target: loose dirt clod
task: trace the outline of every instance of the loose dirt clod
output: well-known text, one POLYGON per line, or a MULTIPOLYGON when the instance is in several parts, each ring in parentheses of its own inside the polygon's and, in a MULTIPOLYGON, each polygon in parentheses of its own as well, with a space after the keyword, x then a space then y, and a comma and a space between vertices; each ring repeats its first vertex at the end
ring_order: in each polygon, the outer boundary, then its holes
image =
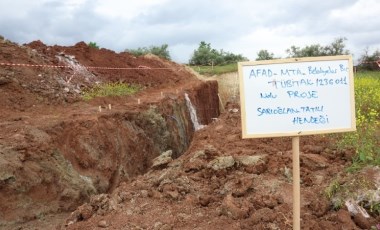
POLYGON ((105 228, 106 228, 110 225, 104 220, 102 220, 98 222, 98 227, 105 228))

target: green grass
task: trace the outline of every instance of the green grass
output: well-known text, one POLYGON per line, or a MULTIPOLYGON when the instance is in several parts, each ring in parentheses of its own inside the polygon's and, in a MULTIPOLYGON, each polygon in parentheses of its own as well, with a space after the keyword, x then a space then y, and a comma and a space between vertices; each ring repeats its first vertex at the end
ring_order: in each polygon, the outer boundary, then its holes
POLYGON ((380 72, 358 72, 355 76, 354 82, 355 90, 356 124, 358 131, 342 134, 338 142, 338 148, 343 149, 353 149, 355 152, 352 165, 348 170, 356 170, 368 165, 380 165, 380 72))
POLYGON ((190 66, 191 68, 200 74, 208 76, 219 75, 226 73, 235 72, 239 71, 238 70, 237 67, 237 63, 231 63, 233 64, 229 64, 221 66, 190 66))
POLYGON ((100 84, 90 89, 83 92, 83 94, 82 98, 85 100, 90 100, 97 97, 118 96, 131 95, 137 93, 141 88, 140 86, 132 85, 124 83, 103 83, 105 84, 100 84))

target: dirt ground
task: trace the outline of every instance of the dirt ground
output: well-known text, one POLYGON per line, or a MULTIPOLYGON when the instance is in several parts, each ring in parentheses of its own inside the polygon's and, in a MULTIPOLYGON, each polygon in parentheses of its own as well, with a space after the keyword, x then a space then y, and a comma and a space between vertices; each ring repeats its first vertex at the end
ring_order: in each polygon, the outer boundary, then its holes
MULTIPOLYGON (((195 78, 193 74, 180 65, 151 56, 136 58, 127 53, 117 53, 104 49, 98 50, 89 48, 85 43, 81 42, 72 47, 48 46, 39 41, 22 46, 4 40, 0 44, 0 63, 15 63, 53 65, 72 65, 71 68, 28 67, 0 65, 0 162, 1 170, 6 169, 0 175, 0 199, 2 203, 0 219, 13 220, 19 215, 34 214, 20 221, 8 222, 0 227, 6 229, 151 229, 159 230, 194 229, 292 229, 292 163, 291 138, 241 139, 240 107, 236 98, 223 95, 220 117, 219 110, 212 114, 204 107, 201 123, 207 126, 195 132, 190 143, 180 156, 172 155, 168 152, 146 158, 150 161, 140 170, 135 170, 128 179, 120 180, 100 191, 100 185, 86 195, 74 196, 64 195, 68 199, 76 198, 70 207, 62 207, 35 215, 32 210, 39 205, 30 206, 22 211, 13 211, 5 206, 13 207, 16 197, 12 195, 10 188, 21 180, 23 186, 31 183, 18 178, 17 173, 27 169, 34 173, 32 169, 37 161, 54 161, 54 155, 42 155, 51 150, 51 143, 62 143, 48 138, 59 137, 56 133, 57 124, 78 120, 88 126, 89 121, 99 119, 98 106, 103 106, 109 122, 127 111, 131 114, 138 113, 148 109, 150 104, 166 104, 186 92, 194 91, 205 83, 195 78), (144 90, 135 96, 102 98, 86 102, 80 99, 82 90, 95 84, 109 81, 139 84, 145 86, 144 90), (113 70, 81 67, 114 67, 137 68, 128 70, 113 70), (109 103, 113 105, 113 110, 106 110, 109 103), (46 130, 47 135, 38 130, 46 130)), ((380 187, 380 170, 376 168, 365 169, 353 175, 345 171, 351 161, 353 150, 337 150, 331 135, 301 136, 300 148, 301 154, 301 229, 375 229, 380 220, 377 214, 369 212, 370 216, 366 219, 360 212, 354 214, 344 205, 338 210, 326 195, 326 190, 335 179, 342 185, 363 177, 374 185, 376 189, 380 187)), ((34 176, 28 195, 45 204, 58 205, 54 199, 63 192, 45 180, 37 181, 42 173, 34 176)), ((135 152, 142 148, 154 150, 149 143, 136 141, 135 152)), ((75 170, 83 169, 84 165, 76 165, 76 160, 65 153, 64 158, 72 163, 75 170)), ((91 170, 101 165, 101 161, 86 167, 87 176, 97 172, 91 170)), ((199 92, 205 92, 199 98, 216 97, 202 88, 199 92)), ((78 125, 66 135, 75 135, 82 126, 78 125)), ((199 109, 201 103, 208 105, 206 99, 195 103, 199 109)), ((110 173, 111 168, 104 168, 104 176, 110 173)), ((112 134, 111 128, 102 136, 112 134)))

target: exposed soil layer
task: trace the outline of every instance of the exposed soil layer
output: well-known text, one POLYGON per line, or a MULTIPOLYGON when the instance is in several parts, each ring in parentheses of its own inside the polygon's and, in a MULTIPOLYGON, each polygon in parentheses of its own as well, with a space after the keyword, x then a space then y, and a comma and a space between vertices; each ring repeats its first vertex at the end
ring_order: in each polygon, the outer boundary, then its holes
MULTIPOLYGON (((0 196, 0 228, 5 229, 256 229, 292 229, 292 165, 291 138, 241 139, 240 106, 236 103, 227 103, 220 116, 217 86, 215 81, 200 81, 182 66, 153 56, 135 58, 127 53, 117 53, 103 49, 92 49, 82 42, 71 47, 47 46, 38 41, 22 46, 4 40, 0 44, 0 62, 71 66, 66 68, 0 66, 0 196), (145 86, 144 90, 133 96, 99 98, 86 102, 80 98, 82 90, 98 82, 126 82, 145 86), (196 131, 187 96, 194 107, 200 124, 208 126, 196 131), (110 70, 83 67, 121 67, 138 69, 110 70)), ((301 136, 301 229, 370 229, 380 222, 377 213, 368 211, 370 216, 366 218, 360 212, 354 214, 343 204, 339 207, 326 197, 326 190, 335 181, 340 186, 356 181, 351 187, 377 191, 380 187, 380 168, 367 168, 356 174, 349 174, 344 170, 351 162, 353 150, 337 150, 331 135, 301 136)), ((222 101, 229 101, 228 97, 222 97, 222 101)))
POLYGON ((82 42, 72 47, 48 47, 40 42, 34 42, 26 46, 21 46, 4 40, 1 44, 0 63, 43 65, 43 67, 1 65, 1 76, 0 95, 2 99, 0 130, 0 226, 37 219, 50 214, 71 211, 88 200, 91 195, 113 191, 121 181, 128 181, 145 172, 152 166, 152 160, 163 152, 169 151, 174 159, 186 151, 191 142, 195 130, 189 110, 189 102, 199 111, 196 115, 202 125, 208 124, 214 118, 219 116, 219 101, 217 95, 217 83, 200 81, 180 65, 151 56, 137 58, 125 53, 120 54, 104 49, 99 50, 90 48, 82 42), (81 99, 81 91, 100 82, 124 82, 143 86, 143 90, 133 96, 97 98, 86 102, 81 99), (100 70, 86 67, 121 67, 129 69, 117 70, 100 70), (47 65, 63 65, 68 67, 53 68, 47 65))

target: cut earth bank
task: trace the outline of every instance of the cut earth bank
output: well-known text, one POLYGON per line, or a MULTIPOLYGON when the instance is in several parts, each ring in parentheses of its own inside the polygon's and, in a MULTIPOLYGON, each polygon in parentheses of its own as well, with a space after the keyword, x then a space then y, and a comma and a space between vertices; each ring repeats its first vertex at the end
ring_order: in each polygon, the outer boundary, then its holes
MULTIPOLYGON (((86 70, 77 66, 64 70, 13 68, 1 68, 1 103, 0 156, 1 172, 0 183, 1 227, 5 229, 231 229, 292 229, 292 209, 291 138, 241 139, 241 123, 238 103, 228 103, 223 113, 218 118, 216 83, 199 81, 177 64, 151 57, 135 58, 126 53, 118 54, 105 50, 90 49, 85 43, 79 43, 73 47, 46 46, 38 42, 20 47, 12 43, 2 42, 0 60, 6 62, 57 64, 74 58, 82 65, 91 66, 140 67, 144 69, 126 71, 86 70), (145 86, 145 90, 132 97, 119 97, 96 99, 89 102, 79 101, 77 91, 100 80, 136 83, 145 86), (186 92, 197 112, 200 123, 209 125, 195 132, 186 100, 186 92), (156 70, 152 68, 168 67, 172 69, 156 70), (62 216, 49 214, 63 211, 62 216), (15 222, 24 220, 32 220, 23 224, 15 222), (103 106, 102 113, 98 112, 99 105, 103 106), (151 67, 149 72, 142 66, 151 67), (108 104, 112 104, 112 109, 108 110, 108 104)), ((301 229, 370 229, 380 221, 376 213, 371 213, 368 219, 359 212, 351 214, 345 206, 343 196, 331 200, 326 197, 326 190, 333 196, 340 192, 334 188, 355 189, 355 194, 376 194, 380 185, 380 173, 378 168, 368 168, 351 175, 344 170, 351 162, 353 150, 337 150, 330 135, 301 137, 301 229)), ((362 196, 362 202, 369 198, 362 196)))
POLYGON ((104 49, 92 49, 82 42, 72 47, 47 46, 38 41, 22 46, 2 39, 0 46, 0 75, 1 114, 0 119, 0 228, 11 228, 23 222, 42 218, 46 215, 71 211, 90 199, 90 195, 112 192, 121 181, 128 181, 145 172, 152 166, 152 160, 163 152, 169 152, 174 159, 187 150, 194 133, 194 121, 206 125, 219 116, 218 86, 216 81, 201 81, 180 65, 151 56, 136 58, 127 53, 118 54, 104 49), (113 82, 136 84, 144 89, 132 96, 97 98, 87 102, 80 99, 82 89, 102 83, 113 82), (115 69, 91 68, 92 67, 115 67, 115 69), (11 63, 24 64, 23 66, 12 66, 11 63), (52 66, 68 66, 65 68, 53 68, 52 66))

